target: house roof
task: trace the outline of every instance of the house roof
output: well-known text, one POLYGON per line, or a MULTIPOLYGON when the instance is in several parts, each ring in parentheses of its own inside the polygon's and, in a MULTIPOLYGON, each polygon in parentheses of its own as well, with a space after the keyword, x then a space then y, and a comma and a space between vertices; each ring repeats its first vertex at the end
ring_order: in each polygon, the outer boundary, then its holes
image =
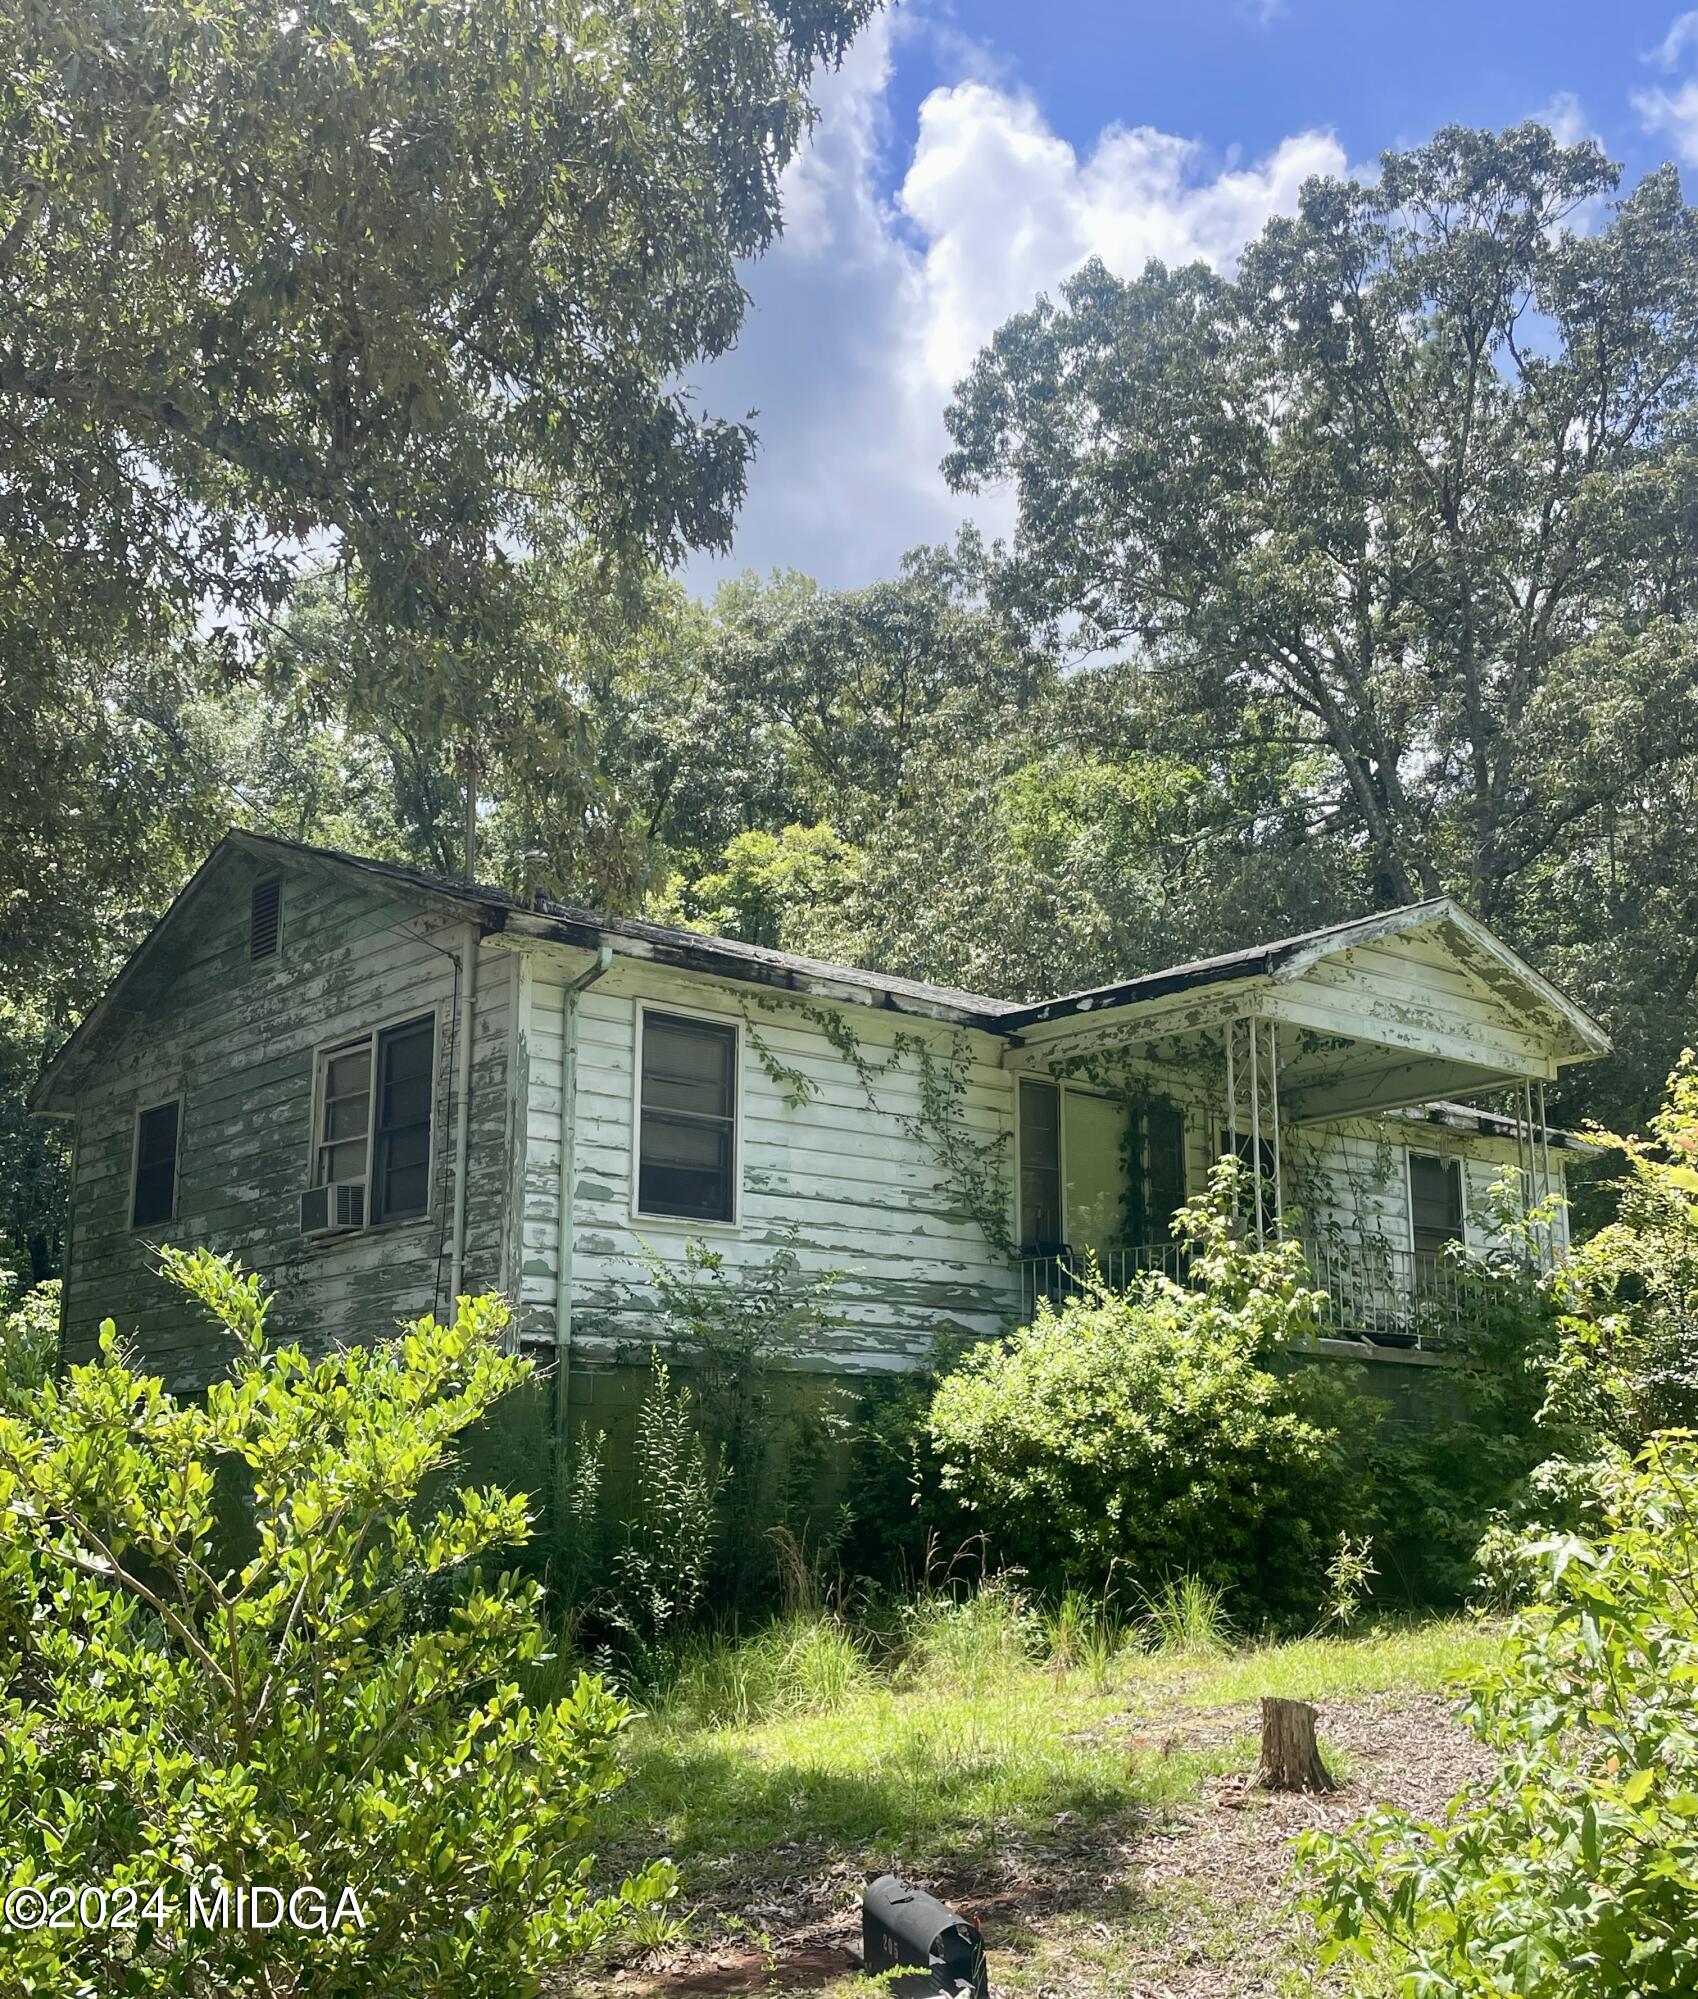
POLYGON ((1381 939, 1423 930, 1449 932, 1466 956, 1508 976, 1569 1028, 1575 1054, 1599 1055, 1609 1052, 1611 1042, 1602 1026, 1505 943, 1450 898, 1442 896, 1380 912, 1004 1012, 997 1024, 1002 1031, 1019 1034, 1048 1023, 1106 1008, 1132 1006, 1196 989, 1254 978, 1294 979, 1317 961, 1381 939))
POLYGON ((902 1011, 1014 1036, 1068 1016, 1141 1003, 1195 988, 1255 978, 1298 976, 1309 963, 1374 938, 1440 924, 1453 926, 1565 1020, 1585 1053, 1608 1051, 1603 1028, 1448 898, 1430 900, 1029 1005, 933 983, 833 963, 677 927, 604 914, 539 896, 527 901, 500 887, 458 880, 423 868, 233 829, 219 843, 121 968, 115 979, 37 1081, 29 1102, 38 1112, 53 1109, 58 1087, 143 973, 163 933, 226 855, 234 851, 306 867, 354 872, 401 898, 479 923, 486 932, 508 930, 594 950, 608 943, 619 953, 705 974, 902 1011))
POLYGON ((602 942, 624 942, 639 947, 634 953, 757 983, 800 986, 813 982, 864 989, 867 994, 912 1003, 913 1010, 990 1025, 1014 1008, 1012 1002, 951 987, 823 961, 686 928, 609 915, 538 895, 528 901, 502 888, 460 880, 410 866, 240 831, 225 838, 253 852, 329 863, 353 869, 401 893, 459 906, 489 918, 489 928, 523 927, 559 933, 563 941, 595 948, 602 942))

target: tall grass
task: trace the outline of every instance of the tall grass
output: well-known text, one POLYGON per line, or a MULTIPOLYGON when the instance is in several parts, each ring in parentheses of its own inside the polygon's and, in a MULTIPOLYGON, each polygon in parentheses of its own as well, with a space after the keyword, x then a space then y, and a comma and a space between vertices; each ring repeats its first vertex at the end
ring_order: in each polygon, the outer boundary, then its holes
POLYGON ((1144 1623, 1152 1649, 1186 1657, 1204 1658, 1224 1656, 1232 1647, 1233 1633, 1222 1592, 1194 1574, 1171 1578, 1144 1601, 1144 1623))
POLYGON ((977 1588, 961 1594, 929 1593, 904 1608, 904 1678, 948 1686, 969 1694, 992 1687, 1031 1667, 1042 1654, 1042 1628, 1028 1601, 1006 1577, 986 1577, 977 1588))
POLYGON ((694 1641, 683 1649, 675 1678, 657 1706, 667 1721, 704 1728, 746 1727, 791 1716, 833 1714, 873 1685, 874 1674, 862 1642, 841 1624, 821 1616, 794 1613, 745 1640, 717 1632, 694 1641))

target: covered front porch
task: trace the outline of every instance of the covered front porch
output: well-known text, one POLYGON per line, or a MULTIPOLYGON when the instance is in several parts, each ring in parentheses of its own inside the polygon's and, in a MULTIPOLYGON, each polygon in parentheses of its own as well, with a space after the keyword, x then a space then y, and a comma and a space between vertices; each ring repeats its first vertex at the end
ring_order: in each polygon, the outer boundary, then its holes
POLYGON ((1562 1066, 1608 1047, 1595 1023, 1455 906, 1441 901, 1028 1009, 1006 1061, 1015 1074, 1021 1309, 1066 1296, 1093 1272, 1116 1288, 1151 1268, 1185 1274, 1170 1219, 1223 1155, 1241 1160, 1238 1222, 1248 1235, 1300 1239, 1316 1286, 1326 1294, 1322 1333, 1406 1349, 1454 1346, 1467 1335, 1473 1262, 1522 1255, 1548 1267, 1565 1246, 1563 1137, 1550 1132, 1545 1093, 1562 1066))

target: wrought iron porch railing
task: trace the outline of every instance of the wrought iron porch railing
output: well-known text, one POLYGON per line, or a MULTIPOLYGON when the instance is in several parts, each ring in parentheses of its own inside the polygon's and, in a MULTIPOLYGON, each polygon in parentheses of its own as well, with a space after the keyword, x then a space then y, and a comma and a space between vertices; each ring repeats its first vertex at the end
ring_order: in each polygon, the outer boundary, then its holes
MULTIPOLYGON (((1322 1241, 1304 1246, 1313 1284, 1326 1296, 1320 1312, 1320 1332, 1327 1337, 1362 1338, 1383 1345, 1427 1349, 1459 1346, 1466 1332, 1471 1298, 1470 1265, 1448 1256, 1384 1246, 1322 1241)), ((1091 1269, 1109 1290, 1125 1290, 1139 1274, 1158 1270, 1179 1282, 1187 1275, 1187 1252, 1177 1243, 1161 1243, 1110 1250, 1092 1261, 1071 1251, 1019 1259, 1023 1315, 1029 1316, 1042 1298, 1058 1305, 1088 1286, 1091 1269)))

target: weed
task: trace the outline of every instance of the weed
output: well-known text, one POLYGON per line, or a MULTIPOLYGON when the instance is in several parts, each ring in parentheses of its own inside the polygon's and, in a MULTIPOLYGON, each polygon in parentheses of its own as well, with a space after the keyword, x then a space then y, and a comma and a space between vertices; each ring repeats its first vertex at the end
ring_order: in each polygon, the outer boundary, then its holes
POLYGON ((1157 1592, 1144 1598, 1144 1626, 1152 1649, 1187 1657, 1220 1657, 1230 1650, 1233 1630, 1225 1609, 1223 1592, 1193 1574, 1168 1579, 1157 1592))

